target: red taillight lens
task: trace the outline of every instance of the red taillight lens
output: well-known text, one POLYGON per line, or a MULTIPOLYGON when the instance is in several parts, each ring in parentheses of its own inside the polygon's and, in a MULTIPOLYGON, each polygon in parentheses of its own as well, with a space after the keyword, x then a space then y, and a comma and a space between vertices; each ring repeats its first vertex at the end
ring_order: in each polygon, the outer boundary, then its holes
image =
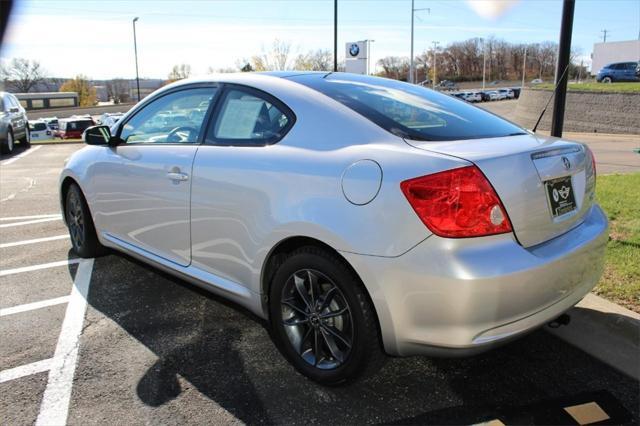
POLYGON ((512 231, 511 223, 499 198, 491 185, 481 171, 475 166, 468 166, 408 180, 401 183, 401 189, 418 216, 434 234, 444 237, 458 238, 483 236, 504 233, 512 231))

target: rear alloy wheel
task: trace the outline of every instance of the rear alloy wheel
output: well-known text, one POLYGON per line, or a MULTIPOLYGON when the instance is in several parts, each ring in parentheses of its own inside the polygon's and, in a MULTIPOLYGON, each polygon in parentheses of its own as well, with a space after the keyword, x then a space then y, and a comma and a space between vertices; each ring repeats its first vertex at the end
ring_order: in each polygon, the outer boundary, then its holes
POLYGON ((305 247, 290 254, 276 272, 270 294, 270 315, 273 334, 280 350, 301 373, 322 384, 329 385, 341 384, 377 371, 385 359, 381 345, 374 310, 359 280, 341 259, 329 252, 315 247, 305 247))
POLYGON ((612 81, 613 81, 611 77, 607 76, 608 77, 604 77, 602 80, 603 83, 612 83, 612 81))
POLYGON ((96 257, 104 253, 105 249, 98 241, 94 225, 87 205, 83 195, 79 187, 75 184, 71 184, 66 195, 65 211, 65 215, 72 245, 74 250, 80 257, 87 258, 96 257))
POLYGON ((3 154, 11 154, 13 151, 14 147, 14 143, 13 134, 11 129, 10 128, 7 132, 7 136, 5 141, 0 147, 2 148, 1 150, 3 154))

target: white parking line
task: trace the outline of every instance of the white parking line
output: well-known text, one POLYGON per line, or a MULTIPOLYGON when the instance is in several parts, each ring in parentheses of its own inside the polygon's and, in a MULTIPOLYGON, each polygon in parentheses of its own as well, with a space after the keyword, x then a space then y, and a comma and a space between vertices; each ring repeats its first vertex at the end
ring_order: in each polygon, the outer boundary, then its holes
POLYGON ((47 385, 42 400, 36 425, 62 425, 66 424, 79 347, 79 341, 82 330, 94 260, 88 259, 81 262, 77 271, 62 327, 49 373, 47 385))
POLYGON ((49 370, 52 363, 53 359, 46 359, 43 360, 24 365, 9 369, 0 371, 0 383, 16 379, 30 375, 35 374, 49 370))
POLYGON ((69 259, 67 260, 59 261, 42 264, 30 266, 11 269, 4 270, 0 270, 0 277, 4 276, 9 275, 38 270, 68 265, 80 263, 81 259, 69 259))
POLYGON ((37 146, 33 147, 19 154, 14 157, 0 162, 0 166, 5 166, 11 164, 16 161, 27 156, 28 155, 36 151, 41 148, 42 148, 42 144, 37 146))
POLYGON ((24 216, 4 217, 0 217, 0 221, 5 221, 22 220, 35 219, 48 218, 61 216, 60 212, 54 214, 34 215, 24 216))
POLYGON ((9 315, 19 313, 25 312, 42 308, 56 305, 66 303, 70 300, 70 296, 61 296, 63 297, 54 298, 36 302, 24 304, 8 308, 0 309, 0 317, 9 315))
POLYGON ((25 221, 6 224, 0 224, 0 228, 5 228, 10 227, 27 225, 45 222, 59 220, 63 219, 61 215, 56 215, 58 216, 45 218, 25 221))
POLYGON ((38 243, 51 241, 65 239, 69 238, 69 234, 60 235, 56 236, 40 238, 20 241, 0 244, 0 248, 5 248, 18 246, 38 243))

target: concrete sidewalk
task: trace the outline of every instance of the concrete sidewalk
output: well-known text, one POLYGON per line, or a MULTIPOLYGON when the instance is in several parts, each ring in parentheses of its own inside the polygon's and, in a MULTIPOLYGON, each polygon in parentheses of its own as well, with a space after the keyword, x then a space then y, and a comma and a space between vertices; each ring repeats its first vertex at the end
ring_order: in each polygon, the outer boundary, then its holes
POLYGON ((556 328, 545 327, 545 329, 603 362, 613 367, 635 379, 640 381, 640 315, 634 312, 599 297, 593 294, 589 294, 577 305, 567 313, 572 317, 569 325, 556 328))

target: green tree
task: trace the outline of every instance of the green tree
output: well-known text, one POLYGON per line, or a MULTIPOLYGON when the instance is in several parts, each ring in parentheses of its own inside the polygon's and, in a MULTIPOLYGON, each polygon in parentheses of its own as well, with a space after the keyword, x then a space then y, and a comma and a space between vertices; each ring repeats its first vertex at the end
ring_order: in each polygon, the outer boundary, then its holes
POLYGON ((60 92, 75 92, 78 94, 79 102, 79 106, 91 106, 96 105, 97 101, 96 89, 90 83, 87 77, 82 75, 77 75, 75 78, 67 81, 60 87, 60 92))

